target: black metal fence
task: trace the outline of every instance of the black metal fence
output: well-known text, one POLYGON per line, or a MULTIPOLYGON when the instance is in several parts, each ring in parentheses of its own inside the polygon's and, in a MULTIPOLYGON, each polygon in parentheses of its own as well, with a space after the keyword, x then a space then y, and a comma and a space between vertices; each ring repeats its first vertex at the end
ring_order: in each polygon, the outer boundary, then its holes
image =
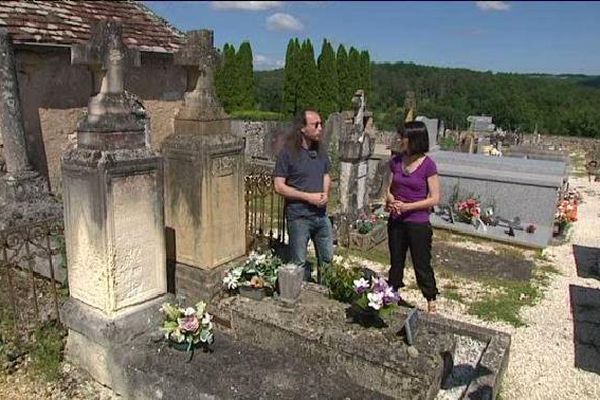
POLYGON ((59 321, 60 300, 64 298, 66 278, 66 260, 64 254, 64 238, 62 217, 24 225, 0 231, 0 334, 4 340, 13 340, 18 343, 28 339, 29 335, 43 322, 51 320, 59 321))
POLYGON ((274 167, 273 163, 265 162, 261 163, 246 164, 245 185, 246 219, 247 250, 262 246, 274 247, 285 242, 286 231, 284 209, 284 199, 274 191, 273 182, 273 173, 274 167))

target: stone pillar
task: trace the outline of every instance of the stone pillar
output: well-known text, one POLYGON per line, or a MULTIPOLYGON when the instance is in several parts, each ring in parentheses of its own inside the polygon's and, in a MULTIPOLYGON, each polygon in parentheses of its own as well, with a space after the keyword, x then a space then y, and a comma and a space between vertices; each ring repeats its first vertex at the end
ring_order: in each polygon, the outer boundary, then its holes
POLYGON ((189 31, 185 43, 175 55, 175 64, 185 66, 188 72, 188 90, 184 97, 184 104, 175 117, 174 134, 163 141, 162 151, 165 158, 165 215, 168 234, 168 250, 170 267, 175 269, 175 285, 177 294, 188 297, 192 301, 210 298, 220 290, 222 285, 221 276, 228 262, 245 255, 244 148, 244 139, 232 135, 230 121, 219 102, 214 89, 214 71, 220 56, 213 45, 213 32, 209 30, 189 31))
POLYGON ((86 64, 103 71, 101 91, 89 101, 88 112, 78 124, 76 147, 68 150, 62 156, 66 250, 68 258, 68 275, 70 296, 60 316, 69 330, 66 352, 67 357, 86 370, 98 381, 119 391, 124 375, 113 363, 119 347, 136 336, 157 329, 151 322, 158 314, 158 308, 166 292, 166 255, 164 233, 163 194, 163 170, 161 158, 151 151, 144 140, 144 119, 134 114, 134 110, 123 90, 123 73, 126 65, 140 58, 138 53, 126 49, 121 39, 121 27, 117 23, 103 21, 94 26, 90 43, 72 47, 72 62, 86 64))
POLYGON ((47 192, 47 183, 37 172, 33 171, 26 150, 26 142, 19 94, 14 52, 10 36, 5 29, 0 29, 0 135, 3 139, 6 174, 0 182, 0 205, 4 205, 9 202, 16 202, 26 200, 36 196, 37 194, 47 192))

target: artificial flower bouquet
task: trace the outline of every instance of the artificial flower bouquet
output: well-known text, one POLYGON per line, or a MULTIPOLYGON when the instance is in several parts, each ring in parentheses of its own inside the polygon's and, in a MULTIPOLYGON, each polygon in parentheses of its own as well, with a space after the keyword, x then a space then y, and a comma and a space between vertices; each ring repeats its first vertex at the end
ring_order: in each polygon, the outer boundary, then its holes
POLYGON ((274 254, 272 250, 263 253, 255 251, 252 251, 244 263, 235 267, 228 271, 227 275, 223 279, 223 283, 226 288, 231 291, 235 290, 241 286, 245 286, 258 289, 263 288, 275 289, 278 268, 283 265, 282 260, 274 254))
POLYGON ((481 214, 481 209, 480 202, 476 199, 471 197, 461 201, 457 202, 457 210, 456 210, 458 218, 460 221, 468 223, 473 223, 475 219, 480 218, 481 214))
POLYGON ((375 313, 381 318, 390 314, 397 306, 400 299, 399 293, 390 286, 384 278, 380 277, 374 277, 369 280, 362 277, 354 281, 354 290, 359 297, 355 304, 365 311, 375 313))
POLYGON ((214 342, 212 315, 206 312, 206 303, 200 302, 193 307, 188 307, 184 308, 170 303, 164 303, 159 310, 164 314, 164 318, 161 329, 169 343, 187 351, 191 350, 198 346, 203 346, 208 350, 208 346, 214 342))

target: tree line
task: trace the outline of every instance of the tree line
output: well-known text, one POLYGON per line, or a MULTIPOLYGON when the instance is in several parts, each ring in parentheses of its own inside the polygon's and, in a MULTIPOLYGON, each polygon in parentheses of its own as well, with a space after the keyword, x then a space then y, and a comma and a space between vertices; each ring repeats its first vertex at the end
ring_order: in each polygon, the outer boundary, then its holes
POLYGON ((540 133, 577 136, 600 137, 600 91, 597 87, 598 77, 565 76, 480 72, 463 69, 431 67, 399 62, 373 64, 373 96, 369 103, 373 110, 382 112, 380 120, 395 119, 401 113, 406 91, 410 90, 416 93, 418 114, 445 120, 448 128, 467 129, 467 115, 489 115, 494 117, 494 123, 504 129, 532 132, 537 128, 540 133))
POLYGON ((369 51, 359 51, 351 46, 348 52, 343 45, 339 45, 336 52, 328 39, 323 40, 320 54, 316 59, 311 41, 294 38, 289 41, 286 54, 285 68, 272 71, 252 71, 252 50, 249 42, 243 42, 237 52, 233 45, 226 43, 222 51, 223 61, 215 76, 217 92, 227 112, 258 110, 272 112, 288 117, 305 108, 317 108, 325 118, 332 112, 351 109, 351 99, 356 89, 365 89, 368 108, 375 112, 375 122, 380 129, 393 129, 404 114, 403 106, 407 90, 416 92, 418 114, 444 120, 448 128, 465 129, 469 126, 466 118, 470 115, 492 115, 496 125, 511 131, 532 132, 537 128, 542 133, 600 138, 600 78, 595 76, 498 73, 473 71, 465 69, 432 67, 400 62, 394 63, 370 63, 369 51))
POLYGON ((372 90, 370 55, 368 51, 360 51, 353 47, 347 51, 344 45, 339 45, 336 52, 327 38, 323 40, 320 54, 315 60, 315 51, 309 38, 301 42, 297 37, 288 42, 284 70, 272 71, 271 75, 252 74, 252 51, 249 42, 243 42, 237 52, 232 44, 225 44, 222 51, 222 62, 215 75, 216 91, 226 112, 246 111, 254 109, 256 104, 260 110, 277 112, 288 116, 295 115, 300 109, 311 108, 317 109, 324 115, 350 108, 353 95, 357 89, 363 89, 368 97, 372 90))
POLYGON ((223 46, 221 63, 215 74, 215 88, 222 105, 227 112, 238 110, 251 110, 255 108, 256 101, 253 64, 253 56, 251 46, 249 42, 246 41, 241 43, 237 52, 234 45, 227 43, 223 46))

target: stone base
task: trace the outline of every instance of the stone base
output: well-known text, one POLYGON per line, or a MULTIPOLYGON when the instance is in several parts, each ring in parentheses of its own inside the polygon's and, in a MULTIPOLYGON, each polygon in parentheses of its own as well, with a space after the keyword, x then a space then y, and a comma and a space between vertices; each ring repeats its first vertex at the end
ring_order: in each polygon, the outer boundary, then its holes
MULTIPOLYGON (((317 286, 308 284, 302 292, 296 306, 292 309, 269 297, 259 302, 237 296, 223 299, 217 308, 220 319, 230 322, 232 332, 238 340, 272 351, 284 353, 290 359, 301 359, 324 367, 331 373, 348 377, 348 382, 392 398, 411 399, 433 399, 438 393, 444 373, 444 354, 453 354, 455 341, 450 333, 425 325, 420 327, 414 342, 415 354, 393 328, 375 329, 348 322, 346 315, 347 305, 327 298, 317 286)), ((395 326, 407 313, 400 309, 389 325, 395 326)))
POLYGON ((158 332, 162 316, 158 309, 164 302, 172 300, 170 295, 164 295, 138 306, 132 307, 131 311, 115 319, 110 319, 97 310, 71 297, 61 308, 61 321, 69 330, 65 353, 66 358, 89 373, 95 380, 111 388, 118 393, 124 392, 126 387, 123 366, 116 362, 120 352, 119 347, 126 346, 137 337, 154 331, 158 332))
POLYGON ((384 223, 380 223, 375 225, 371 231, 365 234, 362 234, 355 230, 351 230, 349 233, 338 236, 338 242, 349 248, 356 249, 363 251, 367 251, 379 244, 387 239, 387 225, 384 223))
POLYGON ((200 300, 208 301, 215 297, 219 292, 223 291, 223 283, 222 279, 230 268, 244 260, 245 256, 238 259, 222 265, 213 269, 204 269, 180 263, 168 262, 168 271, 170 291, 176 294, 178 298, 186 298, 189 302, 194 303, 200 300))

